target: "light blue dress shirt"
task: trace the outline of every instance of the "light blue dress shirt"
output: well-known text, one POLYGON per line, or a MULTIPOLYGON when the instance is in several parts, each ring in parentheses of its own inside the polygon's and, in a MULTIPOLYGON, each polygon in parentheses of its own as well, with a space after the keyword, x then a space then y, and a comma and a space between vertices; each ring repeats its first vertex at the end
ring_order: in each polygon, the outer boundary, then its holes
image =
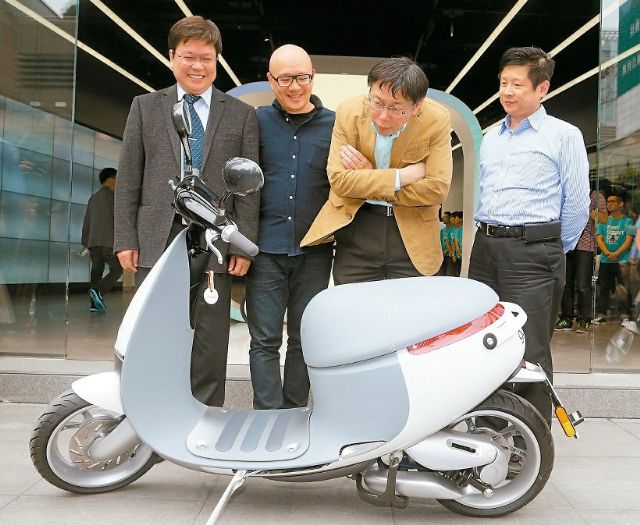
MULTIPOLYGON (((395 141, 403 130, 406 128, 406 124, 401 127, 398 131, 390 135, 384 135, 378 132, 378 130, 373 122, 371 125, 376 134, 376 138, 374 148, 374 157, 376 165, 376 169, 388 169, 390 166, 391 153, 393 145, 395 141)), ((367 203, 388 206, 392 206, 388 202, 379 200, 367 199, 367 203)), ((399 191, 401 189, 399 177, 399 170, 396 170, 395 191, 399 191)))
POLYGON ((541 105, 538 110, 525 120, 513 131, 509 127, 511 120, 508 114, 500 126, 489 131, 484 137, 480 151, 480 198, 474 220, 491 224, 512 226, 560 220, 562 244, 565 252, 574 248, 586 224, 589 214, 589 166, 585 146, 580 130, 574 126, 547 114, 541 105))

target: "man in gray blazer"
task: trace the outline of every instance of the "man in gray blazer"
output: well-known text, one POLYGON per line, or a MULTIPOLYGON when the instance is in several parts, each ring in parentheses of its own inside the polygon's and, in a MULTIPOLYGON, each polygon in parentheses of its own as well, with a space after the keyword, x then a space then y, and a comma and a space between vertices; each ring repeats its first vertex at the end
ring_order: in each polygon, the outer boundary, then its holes
MULTIPOLYGON (((236 155, 258 161, 258 133, 255 112, 252 107, 217 90, 212 84, 216 77, 216 61, 222 50, 221 34, 213 22, 196 15, 179 20, 171 29, 168 38, 170 62, 177 84, 159 91, 134 98, 126 124, 118 170, 118 183, 115 196, 115 222, 114 249, 124 269, 135 273, 138 287, 167 246, 184 226, 171 206, 172 191, 167 182, 181 172, 183 153, 171 119, 171 107, 183 97, 189 102, 192 122, 196 113, 203 132, 202 156, 194 159, 194 168, 200 168, 200 176, 210 189, 220 196, 224 190, 222 171, 225 162, 236 155)), ((203 277, 195 309, 195 328, 191 367, 192 390, 195 397, 209 406, 223 406, 229 327, 229 315, 232 276, 244 276, 252 261, 220 242, 219 248, 225 257, 224 265, 219 265, 214 257, 199 263, 215 271, 214 285, 219 294, 219 301, 213 305, 205 304, 202 293, 206 285, 203 277)), ((256 241, 259 197, 255 195, 228 199, 227 208, 242 233, 252 240, 256 241)))
POLYGON ((91 312, 103 311, 107 309, 103 296, 113 288, 123 272, 120 262, 113 252, 114 230, 114 193, 116 185, 117 170, 111 167, 106 167, 100 171, 99 176, 101 188, 93 194, 89 200, 83 223, 81 241, 82 245, 89 250, 91 262, 89 295, 91 312), (103 276, 105 265, 109 267, 108 275, 103 276))

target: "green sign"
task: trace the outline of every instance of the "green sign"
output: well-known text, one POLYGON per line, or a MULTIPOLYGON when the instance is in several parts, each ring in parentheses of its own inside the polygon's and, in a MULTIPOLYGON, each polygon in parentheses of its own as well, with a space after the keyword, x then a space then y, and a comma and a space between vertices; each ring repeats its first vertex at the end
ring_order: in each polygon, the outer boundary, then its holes
MULTIPOLYGON (((629 0, 619 8, 619 31, 618 52, 619 54, 624 52, 640 43, 640 0, 629 0)), ((630 56, 622 60, 618 64, 618 97, 640 84, 640 53, 635 53, 630 56)))

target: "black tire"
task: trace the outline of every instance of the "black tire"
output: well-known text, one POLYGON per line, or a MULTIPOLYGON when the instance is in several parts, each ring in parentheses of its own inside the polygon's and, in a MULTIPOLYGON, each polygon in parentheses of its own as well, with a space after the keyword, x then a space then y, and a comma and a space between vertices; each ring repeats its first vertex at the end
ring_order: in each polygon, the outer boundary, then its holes
POLYGON ((471 412, 456 421, 461 422, 484 414, 487 419, 504 417, 514 425, 522 425, 522 434, 519 439, 526 445, 526 456, 523 460, 520 472, 493 489, 494 495, 488 498, 478 492, 477 495, 468 496, 459 500, 438 500, 442 505, 459 514, 474 517, 498 517, 514 512, 531 502, 545 486, 552 471, 554 458, 554 446, 549 426, 539 412, 529 402, 510 392, 499 390, 480 404, 471 412), (515 489, 509 485, 515 482, 520 483, 515 489), (493 501, 497 506, 491 507, 493 501), (517 482, 519 476, 524 477, 517 482))
POLYGON ((33 464, 43 478, 56 487, 71 492, 83 494, 92 494, 112 491, 126 486, 142 476, 159 460, 150 448, 142 444, 136 447, 132 454, 125 456, 125 460, 104 470, 98 469, 79 468, 79 462, 74 462, 70 453, 66 456, 58 440, 62 433, 76 431, 73 435, 78 435, 87 424, 98 422, 114 425, 119 421, 119 417, 89 403, 70 390, 62 394, 50 403, 38 419, 30 440, 30 453, 33 464), (75 418, 85 421, 77 423, 73 422, 75 418))

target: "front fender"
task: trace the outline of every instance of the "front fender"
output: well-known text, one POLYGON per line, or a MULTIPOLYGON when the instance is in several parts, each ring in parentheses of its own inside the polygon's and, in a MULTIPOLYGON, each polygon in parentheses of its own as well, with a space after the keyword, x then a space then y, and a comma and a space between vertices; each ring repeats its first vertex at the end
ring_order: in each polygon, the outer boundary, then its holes
POLYGON ((124 410, 121 402, 120 389, 120 374, 115 371, 110 371, 91 375, 74 381, 71 386, 74 392, 84 400, 94 405, 114 412, 120 415, 124 414, 124 410))

